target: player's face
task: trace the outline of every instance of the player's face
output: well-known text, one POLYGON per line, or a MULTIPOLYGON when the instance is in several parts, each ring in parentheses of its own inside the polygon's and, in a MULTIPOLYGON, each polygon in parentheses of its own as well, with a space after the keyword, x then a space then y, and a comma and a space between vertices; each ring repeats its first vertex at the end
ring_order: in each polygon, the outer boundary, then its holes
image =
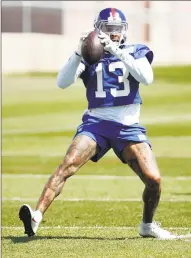
POLYGON ((101 27, 100 25, 100 30, 105 33, 109 35, 112 41, 117 42, 119 42, 122 34, 124 33, 126 29, 126 25, 122 24, 116 24, 102 23, 101 27))

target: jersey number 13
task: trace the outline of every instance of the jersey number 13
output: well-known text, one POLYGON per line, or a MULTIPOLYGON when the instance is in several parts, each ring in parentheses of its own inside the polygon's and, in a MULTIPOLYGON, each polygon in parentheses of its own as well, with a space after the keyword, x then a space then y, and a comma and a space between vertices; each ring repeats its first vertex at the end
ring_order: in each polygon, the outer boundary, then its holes
MULTIPOLYGON (((127 78, 129 73, 127 69, 126 71, 125 65, 120 61, 116 62, 114 62, 109 64, 109 72, 113 72, 117 69, 121 69, 123 73, 123 75, 122 76, 118 76, 118 83, 123 83, 123 89, 121 90, 113 89, 115 88, 110 89, 111 95, 114 97, 121 97, 128 96, 130 92, 129 80, 127 78)), ((106 96, 106 91, 104 91, 103 86, 103 74, 102 63, 99 63, 97 67, 96 66, 97 80, 97 90, 95 93, 95 97, 98 98, 105 98, 106 96)))

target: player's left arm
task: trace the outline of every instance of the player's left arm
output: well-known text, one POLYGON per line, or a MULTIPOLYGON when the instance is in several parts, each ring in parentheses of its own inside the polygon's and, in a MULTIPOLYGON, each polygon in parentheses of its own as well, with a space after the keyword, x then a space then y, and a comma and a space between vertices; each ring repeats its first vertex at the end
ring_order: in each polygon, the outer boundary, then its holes
POLYGON ((144 84, 144 85, 148 85, 152 83, 154 75, 153 74, 153 70, 147 58, 144 56, 137 59, 136 59, 126 51, 124 50, 122 50, 122 51, 117 57, 124 63, 128 70, 135 79, 140 82, 144 84))
POLYGON ((102 39, 101 42, 105 45, 104 49, 114 55, 118 58, 124 63, 128 70, 135 79, 139 82, 143 83, 144 85, 148 85, 152 83, 153 81, 153 70, 149 61, 147 57, 147 55, 149 51, 147 47, 145 46, 140 47, 135 51, 134 55, 131 55, 128 48, 124 49, 121 49, 104 33, 98 36, 102 39))

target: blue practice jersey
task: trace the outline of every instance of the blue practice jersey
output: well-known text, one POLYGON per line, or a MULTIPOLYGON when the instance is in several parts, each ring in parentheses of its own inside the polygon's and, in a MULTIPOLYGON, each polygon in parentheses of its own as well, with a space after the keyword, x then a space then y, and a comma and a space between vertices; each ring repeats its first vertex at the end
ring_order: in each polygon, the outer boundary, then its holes
MULTIPOLYGON (((85 70, 80 77, 83 81, 86 88, 86 94, 88 102, 88 107, 89 109, 93 108, 104 107, 118 106, 139 103, 143 103, 139 94, 139 82, 129 73, 124 64, 121 60, 111 54, 106 52, 102 58, 97 64, 91 65, 87 65, 85 70)), ((129 53, 136 59, 141 58, 146 56, 149 62, 152 63, 153 57, 153 53, 147 46, 139 44, 135 45, 128 45, 124 44, 119 47, 122 49, 129 48, 129 53)))

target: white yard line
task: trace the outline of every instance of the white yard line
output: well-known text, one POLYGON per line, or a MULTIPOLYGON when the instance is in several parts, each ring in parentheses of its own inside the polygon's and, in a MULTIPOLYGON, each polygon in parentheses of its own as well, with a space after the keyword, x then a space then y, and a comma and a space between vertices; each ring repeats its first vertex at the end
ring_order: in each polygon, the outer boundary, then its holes
MULTIPOLYGON (((149 124, 156 124, 161 123, 159 124, 171 123, 179 121, 189 121, 191 120, 191 116, 190 114, 186 114, 182 115, 183 114, 167 116, 163 114, 157 117, 155 116, 151 116, 147 118, 143 118, 140 120, 140 124, 146 125, 149 124)), ((2 130, 3 135, 19 134, 26 133, 42 133, 53 132, 66 131, 66 133, 69 129, 75 131, 76 129, 76 128, 72 126, 66 129, 66 127, 44 128, 22 129, 3 129, 3 132, 2 130)), ((17 119, 24 119, 21 117, 17 117, 17 119)), ((29 116, 33 118, 35 116, 29 116)), ((3 119, 6 120, 6 118, 3 119)))
POLYGON ((161 124, 169 123, 167 124, 173 123, 179 121, 190 121, 191 119, 191 114, 177 115, 168 116, 163 114, 162 115, 154 116, 152 116, 145 118, 140 119, 140 124, 146 124, 144 125, 151 124, 156 124, 163 123, 161 124))
MULTIPOLYGON (((65 197, 61 198, 61 197, 54 200, 56 201, 73 202, 79 202, 83 201, 94 202, 142 202, 142 198, 95 198, 63 198, 65 197)), ((36 198, 14 197, 2 197, 2 201, 14 201, 31 202, 37 202, 38 200, 37 196, 36 198)), ((166 198, 162 199, 161 197, 161 202, 191 202, 191 199, 185 200, 186 199, 174 198, 176 199, 168 198, 170 199, 166 198)))
MULTIPOLYGON (((139 180, 138 176, 125 176, 107 175, 74 175, 74 176, 69 179, 72 180, 139 180)), ((51 175, 39 174, 1 174, 1 178, 4 179, 14 179, 21 178, 34 179, 45 178, 49 178, 50 176, 51 175)), ((169 180, 184 181, 191 180, 191 176, 179 176, 175 177, 171 176, 163 176, 161 177, 165 180, 169 180)))
MULTIPOLYGON (((95 229, 112 230, 128 230, 137 229, 137 227, 129 227, 121 226, 123 227, 109 226, 40 226, 39 229, 72 229, 76 230, 79 229, 85 230, 88 229, 95 229)), ((189 227, 164 227, 164 228, 172 230, 190 230, 191 228, 189 227)), ((3 226, 0 228, 5 229, 13 229, 20 230, 24 228, 21 226, 3 226)))
MULTIPOLYGON (((63 157, 64 153, 64 151, 56 152, 46 151, 42 151, 36 150, 38 151, 2 151, 2 157, 6 156, 17 157, 21 157, 19 156, 26 157, 36 156, 41 157, 63 157)), ((191 156, 191 154, 189 153, 170 153, 166 154, 166 152, 164 155, 159 153, 154 155, 158 158, 160 157, 171 158, 190 158, 191 156)), ((109 151, 106 155, 108 157, 116 157, 115 153, 113 151, 109 151)), ((191 137, 189 136, 185 136, 189 142, 191 139, 191 137)))
POLYGON ((22 151, 2 151, 2 156, 11 156, 15 157, 20 156, 25 157, 36 156, 45 157, 43 156, 50 157, 57 157, 62 156, 64 155, 64 151, 59 152, 41 151, 30 151, 26 152, 22 151))

